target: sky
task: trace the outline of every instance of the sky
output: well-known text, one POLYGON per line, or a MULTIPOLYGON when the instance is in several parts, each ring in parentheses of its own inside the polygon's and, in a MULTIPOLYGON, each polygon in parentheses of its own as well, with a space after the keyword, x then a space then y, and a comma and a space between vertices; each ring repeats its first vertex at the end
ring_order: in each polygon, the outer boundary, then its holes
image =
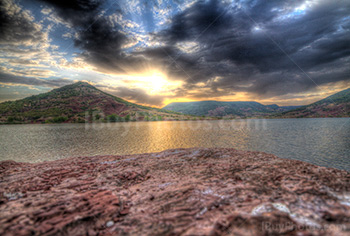
POLYGON ((79 81, 86 81, 106 92, 136 103, 158 107, 174 102, 209 100, 230 101, 256 101, 266 104, 291 105, 302 105, 311 103, 337 92, 350 87, 350 0, 226 0, 222 1, 212 0, 201 1, 177 0, 0 0, 0 101, 15 100, 44 92, 79 81))

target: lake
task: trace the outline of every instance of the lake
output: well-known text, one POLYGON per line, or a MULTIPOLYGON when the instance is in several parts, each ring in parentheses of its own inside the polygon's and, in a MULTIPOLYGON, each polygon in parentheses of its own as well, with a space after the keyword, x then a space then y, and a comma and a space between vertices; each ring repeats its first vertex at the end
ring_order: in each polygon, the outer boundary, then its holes
POLYGON ((0 125, 0 160, 13 160, 21 162, 38 162, 58 159, 73 156, 86 156, 112 154, 130 154, 160 151, 173 148, 204 147, 226 147, 247 150, 261 151, 274 154, 280 157, 301 160, 322 166, 338 168, 350 171, 350 118, 322 118, 310 119, 261 119, 239 120, 193 121, 169 121, 114 123, 73 124, 14 125, 0 125))

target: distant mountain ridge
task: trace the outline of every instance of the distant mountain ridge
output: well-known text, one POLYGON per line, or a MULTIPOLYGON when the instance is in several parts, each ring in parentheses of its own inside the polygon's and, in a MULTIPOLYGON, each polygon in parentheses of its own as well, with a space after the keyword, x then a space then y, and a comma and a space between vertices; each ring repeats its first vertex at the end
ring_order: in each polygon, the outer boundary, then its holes
POLYGON ((234 101, 230 102, 226 101, 200 101, 198 102, 177 102, 171 103, 162 108, 169 110, 177 112, 199 116, 217 116, 221 117, 226 116, 231 116, 244 118, 249 117, 264 116, 269 115, 274 113, 278 113, 294 109, 299 106, 285 106, 281 107, 275 104, 269 105, 264 105, 260 103, 252 101, 234 101))
POLYGON ((47 123, 76 122, 82 122, 94 120, 100 121, 107 120, 114 121, 151 120, 161 120, 166 119, 170 120, 185 119, 189 118, 175 112, 144 106, 129 102, 123 99, 104 92, 85 82, 79 82, 59 88, 46 93, 32 96, 19 100, 0 103, 0 123, 47 123))
POLYGON ((82 82, 78 82, 73 84, 58 88, 46 93, 32 96, 15 101, 11 101, 0 103, 0 124, 9 123, 56 123, 67 122, 71 123, 78 122, 95 121, 100 122, 109 121, 113 122, 122 121, 131 121, 174 120, 215 119, 210 117, 239 118, 295 118, 318 117, 350 117, 350 88, 344 90, 312 104, 300 107, 296 106, 279 106, 275 104, 270 105, 266 105, 256 102, 223 102, 219 101, 177 102, 169 104, 162 109, 145 106, 129 102, 121 98, 111 95, 96 88, 88 83, 82 82), (205 119, 198 116, 207 116, 205 119))
POLYGON ((274 117, 281 118, 300 118, 323 117, 350 117, 350 88, 348 88, 314 103, 304 106, 288 111, 280 113, 282 114, 278 114, 274 117))

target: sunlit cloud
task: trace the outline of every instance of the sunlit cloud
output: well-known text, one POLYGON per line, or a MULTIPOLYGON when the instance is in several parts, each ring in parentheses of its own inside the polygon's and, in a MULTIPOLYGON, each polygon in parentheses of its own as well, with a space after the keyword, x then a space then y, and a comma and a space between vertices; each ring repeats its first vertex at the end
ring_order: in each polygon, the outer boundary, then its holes
MULTIPOLYGON (((174 1, 123 0, 116 2, 111 0, 101 1, 88 0, 83 4, 76 0, 69 1, 35 0, 30 2, 22 0, 5 0, 0 3, 0 10, 6 24, 0 24, 1 30, 5 33, 0 35, 0 71, 3 77, 0 83, 19 85, 52 88, 68 83, 63 78, 68 78, 69 82, 85 80, 108 92, 134 102, 160 107, 174 101, 218 100, 223 101, 250 101, 254 100, 264 103, 276 103, 280 105, 297 105, 309 103, 349 86, 350 53, 347 49, 349 44, 350 20, 349 15, 350 3, 346 1, 333 2, 329 0, 315 1, 308 0, 298 1, 220 1, 216 0, 204 1, 182 1, 181 5, 174 1)), ((12 98, 21 94, 11 93, 12 98)))
POLYGON ((126 87, 132 89, 139 89, 144 90, 147 94, 152 95, 172 95, 174 90, 181 87, 183 82, 179 81, 169 80, 165 74, 156 70, 151 70, 142 74, 126 75, 121 75, 116 77, 115 82, 110 78, 104 82, 110 85, 126 87))

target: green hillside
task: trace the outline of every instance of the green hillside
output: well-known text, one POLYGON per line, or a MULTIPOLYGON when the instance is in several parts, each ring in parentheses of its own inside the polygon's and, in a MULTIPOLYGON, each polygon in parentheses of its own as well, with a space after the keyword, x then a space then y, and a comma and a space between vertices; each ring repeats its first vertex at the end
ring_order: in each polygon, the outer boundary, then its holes
POLYGON ((200 116, 221 116, 248 117, 252 117, 265 116, 274 113, 282 112, 288 110, 295 108, 296 107, 280 107, 276 104, 270 105, 264 105, 257 102, 232 102, 210 101, 201 101, 197 102, 177 102, 169 104, 163 108, 169 110, 186 114, 190 114, 200 116))
POLYGON ((276 117, 287 118, 293 118, 316 117, 350 117, 350 88, 342 91, 314 103, 286 112, 276 115, 276 117))
POLYGON ((46 93, 32 96, 19 100, 0 103, 0 123, 49 123, 72 122, 82 122, 95 120, 100 121, 120 121, 143 120, 162 120, 166 119, 170 120, 187 119, 193 118, 174 112, 140 105, 132 103, 104 92, 85 82, 79 82, 59 88, 46 93))

